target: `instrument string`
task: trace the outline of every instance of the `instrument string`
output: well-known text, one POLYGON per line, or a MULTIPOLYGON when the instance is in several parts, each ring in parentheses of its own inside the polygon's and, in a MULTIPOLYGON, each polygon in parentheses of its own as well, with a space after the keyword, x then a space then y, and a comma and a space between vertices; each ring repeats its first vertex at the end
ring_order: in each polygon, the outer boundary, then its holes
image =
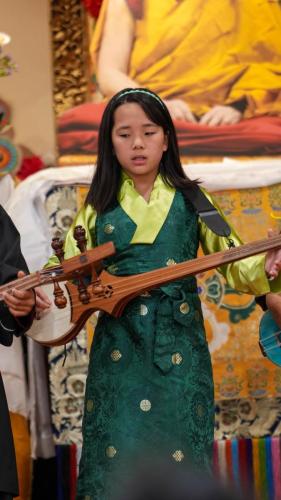
MULTIPOLYGON (((227 253, 227 257, 229 257, 228 252, 232 253, 233 260, 237 260, 244 257, 245 251, 244 249, 246 245, 226 251, 226 252, 218 252, 209 256, 205 256, 190 260, 190 261, 177 264, 174 270, 172 267, 158 269, 140 274, 127 276, 126 277, 118 276, 120 282, 115 281, 111 284, 110 282, 103 284, 102 279, 100 283, 101 286, 112 286, 113 295, 119 294, 124 295, 123 291, 128 295, 158 287, 168 282, 182 277, 191 275, 199 272, 205 269, 200 263, 208 261, 208 268, 217 267, 215 266, 227 263, 225 262, 217 262, 221 255, 227 253), (141 280, 140 284, 136 283, 141 280)), ((278 237, 267 240, 263 240, 255 244, 255 249, 258 250, 264 251, 264 245, 269 243, 272 244, 270 240, 275 240, 281 243, 280 235, 278 237)), ((93 297, 97 300, 100 300, 104 297, 93 297)), ((109 299, 105 298, 105 300, 111 300, 109 299)))
POLYGON ((281 334, 281 330, 279 330, 274 333, 275 334, 270 335, 263 339, 263 342, 268 343, 266 342, 273 338, 276 338, 276 334, 277 335, 281 334))
POLYGON ((63 269, 59 266, 57 266, 56 269, 51 270, 51 268, 42 270, 22 277, 12 281, 0 287, 0 301, 4 300, 1 294, 4 292, 8 292, 14 288, 20 290, 25 290, 35 288, 45 284, 44 280, 51 279, 50 273, 55 273, 56 275, 60 275, 63 269))
POLYGON ((281 341, 279 346, 278 344, 268 347, 265 347, 262 343, 262 347, 264 348, 264 350, 266 353, 275 349, 280 350, 281 348, 281 341))
MULTIPOLYGON (((215 267, 249 256, 252 248, 252 254, 261 253, 267 250, 281 245, 281 237, 279 236, 251 243, 220 252, 190 260, 190 261, 177 264, 174 269, 171 267, 158 269, 136 275, 132 275, 124 277, 118 276, 120 282, 114 280, 113 284, 100 282, 97 286, 112 286, 112 294, 109 298, 94 296, 89 292, 91 296, 90 301, 85 308, 95 308, 93 301, 102 301, 109 302, 111 298, 119 294, 125 298, 131 294, 139 294, 140 292, 156 288, 168 282, 184 276, 188 276, 215 267)), ((44 284, 44 279, 49 282, 53 281, 50 275, 52 273, 62 272, 61 265, 54 268, 48 268, 39 272, 20 278, 14 282, 18 289, 26 287, 27 282, 30 289, 44 284)), ((72 302, 71 307, 75 309, 82 306, 81 300, 75 301, 79 296, 79 291, 76 293, 71 293, 72 302)), ((2 289, 11 290, 13 282, 0 287, 0 294, 2 289)), ((89 284, 87 288, 88 289, 93 284, 89 284)), ((4 299, 0 296, 0 301, 4 299)), ((98 309, 102 309, 99 304, 98 309)))

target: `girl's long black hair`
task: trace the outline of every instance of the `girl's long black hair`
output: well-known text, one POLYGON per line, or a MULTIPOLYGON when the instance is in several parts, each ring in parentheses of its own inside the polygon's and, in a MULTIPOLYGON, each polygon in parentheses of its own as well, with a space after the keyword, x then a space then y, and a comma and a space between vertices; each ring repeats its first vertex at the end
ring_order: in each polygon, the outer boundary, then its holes
POLYGON ((117 201, 117 195, 119 188, 122 168, 113 152, 113 146, 111 136, 114 123, 114 113, 117 108, 124 103, 135 103, 139 104, 149 119, 163 129, 168 138, 168 148, 163 154, 159 167, 159 171, 165 183, 170 186, 180 190, 184 193, 191 188, 199 183, 197 180, 190 180, 186 175, 182 167, 180 159, 175 129, 171 117, 167 108, 163 101, 155 94, 151 90, 140 88, 142 89, 125 89, 116 94, 108 103, 105 109, 102 119, 99 132, 97 166, 85 203, 93 206, 99 215, 105 212, 116 205, 117 201))

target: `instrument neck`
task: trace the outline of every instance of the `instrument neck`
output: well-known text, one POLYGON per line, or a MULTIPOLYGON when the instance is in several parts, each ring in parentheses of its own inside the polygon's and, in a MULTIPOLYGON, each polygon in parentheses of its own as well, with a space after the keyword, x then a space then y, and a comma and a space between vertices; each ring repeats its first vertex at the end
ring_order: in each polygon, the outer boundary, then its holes
POLYGON ((258 254, 263 253, 274 248, 281 246, 281 236, 279 236, 246 244, 223 251, 197 258, 167 267, 136 275, 124 278, 130 287, 131 292, 135 292, 156 287, 174 280, 191 275, 195 275, 217 267, 258 254))
POLYGON ((4 285, 0 286, 0 301, 4 300, 2 295, 4 292, 8 292, 8 293, 13 289, 15 288, 19 290, 28 290, 34 288, 42 283, 40 272, 37 272, 12 281, 4 285))

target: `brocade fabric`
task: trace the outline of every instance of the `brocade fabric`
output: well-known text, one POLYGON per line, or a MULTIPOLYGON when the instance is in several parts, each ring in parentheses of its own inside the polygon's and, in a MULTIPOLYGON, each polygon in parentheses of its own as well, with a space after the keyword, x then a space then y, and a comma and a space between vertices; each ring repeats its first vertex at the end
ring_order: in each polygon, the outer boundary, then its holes
MULTIPOLYGON (((78 500, 110 500, 115 491, 117 483, 131 473, 139 459, 149 459, 160 456, 183 464, 190 461, 200 467, 208 467, 211 459, 214 423, 213 379, 210 357, 205 335, 200 302, 195 277, 187 277, 150 291, 130 301, 119 319, 104 313, 100 314, 91 349, 85 399, 83 427, 83 446, 78 483, 78 500)), ((105 260, 104 265, 109 273, 121 276, 133 275, 161 268, 195 258, 200 241, 205 253, 228 249, 228 241, 213 234, 197 216, 194 209, 178 191, 174 191, 169 213, 162 206, 164 200, 169 198, 166 186, 159 175, 152 190, 153 212, 158 206, 161 223, 152 219, 148 236, 146 225, 150 224, 148 201, 145 219, 134 213, 136 209, 140 210, 140 196, 135 190, 130 179, 124 178, 118 202, 113 209, 99 216, 90 205, 81 209, 67 236, 65 246, 65 256, 70 257, 77 252, 73 231, 74 225, 81 224, 85 227, 89 247, 113 241, 117 252, 105 260), (137 233, 139 242, 133 241, 137 233)), ((270 287, 264 271, 264 256, 257 256, 224 266, 220 269, 231 286, 245 293, 260 294, 266 293, 270 287)), ((233 230, 230 237, 237 246, 242 242, 233 230)), ((49 264, 55 264, 57 259, 51 258, 49 264)))
MULTIPOLYGON (((84 441, 78 483, 78 499, 101 500, 110 499, 120 478, 124 479, 138 459, 150 459, 154 456, 182 462, 190 460, 199 466, 208 467, 212 451, 214 420, 213 383, 210 357, 205 337, 201 308, 195 278, 188 277, 159 288, 136 298, 128 304, 120 318, 115 318, 105 313, 101 315, 97 325, 91 351, 85 399, 83 430, 84 441)), ((166 220, 153 244, 129 244, 137 227, 119 205, 113 210, 96 218, 95 239, 97 244, 113 241, 117 250, 115 255, 107 259, 106 266, 108 271, 117 275, 129 275, 152 270, 196 257, 199 241, 197 217, 192 207, 186 205, 182 195, 177 192, 166 220)))

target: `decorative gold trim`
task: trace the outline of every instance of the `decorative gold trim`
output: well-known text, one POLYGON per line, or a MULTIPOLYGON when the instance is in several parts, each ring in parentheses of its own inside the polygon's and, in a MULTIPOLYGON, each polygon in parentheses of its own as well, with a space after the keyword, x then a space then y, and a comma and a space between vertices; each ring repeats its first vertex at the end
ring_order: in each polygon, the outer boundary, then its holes
POLYGON ((180 365, 182 363, 183 359, 182 355, 178 352, 177 352, 173 354, 172 355, 172 363, 175 365, 180 365))
POLYGON ((140 402, 140 408, 143 412, 147 412, 151 410, 151 406, 152 406, 150 401, 146 399, 145 399, 140 402))
POLYGON ((89 34, 89 22, 81 0, 51 0, 50 5, 50 16, 53 62, 53 92, 54 110, 56 115, 74 106, 78 105, 87 101, 89 96, 90 78, 90 69, 88 48, 89 34))
POLYGON ((110 356, 113 362, 118 362, 122 357, 122 352, 121 354, 120 350, 116 349, 111 352, 110 356))

